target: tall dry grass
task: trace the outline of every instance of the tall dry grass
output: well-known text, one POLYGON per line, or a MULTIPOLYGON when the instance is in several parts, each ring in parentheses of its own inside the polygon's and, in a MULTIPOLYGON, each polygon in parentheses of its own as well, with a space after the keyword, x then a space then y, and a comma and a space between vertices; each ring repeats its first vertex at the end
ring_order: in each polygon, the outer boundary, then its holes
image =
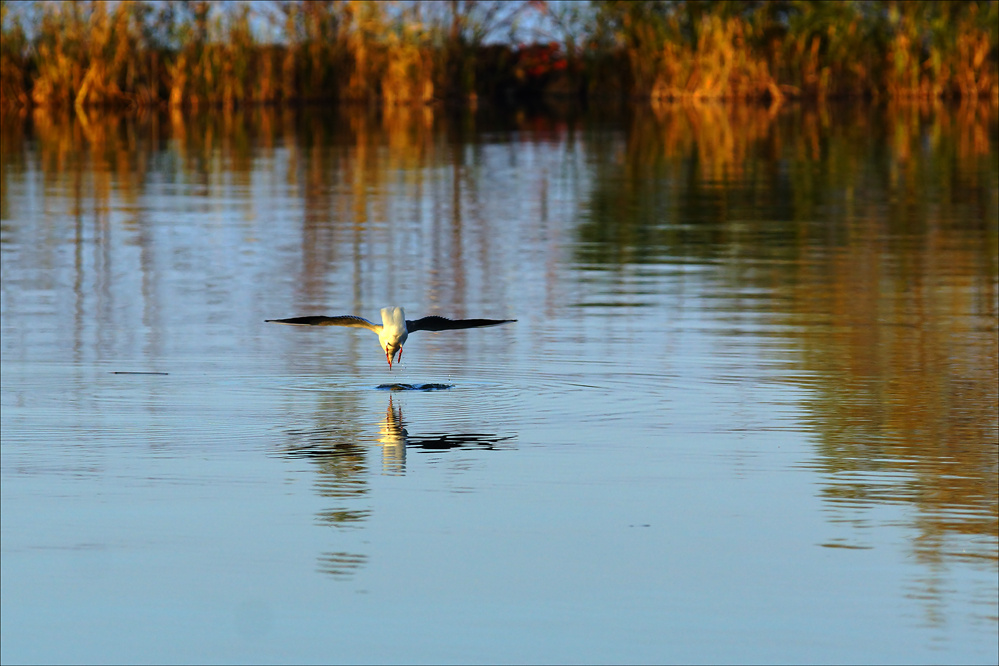
POLYGON ((508 4, 490 0, 388 3, 369 0, 329 0, 250 3, 85 0, 80 2, 1 3, 0 92, 3 107, 97 105, 173 107, 321 101, 379 102, 389 106, 447 99, 526 99, 546 93, 646 99, 658 102, 680 99, 780 99, 789 95, 822 100, 838 96, 999 98, 999 4, 998 0, 940 1, 936 0, 872 1, 775 0, 762 2, 633 0, 562 4, 523 0, 508 4), (516 23, 529 17, 551 33, 542 43, 513 45, 516 23))
POLYGON ((817 99, 860 96, 876 97, 981 96, 996 98, 999 93, 999 2, 944 2, 932 0, 869 2, 806 0, 779 2, 638 2, 595 2, 594 59, 617 50, 625 56, 632 95, 654 99, 780 97, 791 95, 817 99))

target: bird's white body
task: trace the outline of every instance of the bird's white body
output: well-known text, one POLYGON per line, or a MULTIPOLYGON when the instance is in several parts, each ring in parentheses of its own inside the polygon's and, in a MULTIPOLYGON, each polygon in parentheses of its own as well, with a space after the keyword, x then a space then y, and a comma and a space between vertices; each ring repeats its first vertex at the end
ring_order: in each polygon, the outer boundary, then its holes
POLYGON ((408 333, 404 311, 403 307, 388 307, 380 309, 383 324, 377 329, 380 344, 388 359, 390 368, 392 364, 392 357, 398 352, 398 360, 401 360, 402 347, 408 337, 408 333))
POLYGON ((434 315, 411 321, 406 320, 404 309, 397 306, 381 308, 382 324, 377 324, 356 315, 324 316, 309 316, 265 321, 276 323, 306 326, 337 326, 366 328, 375 332, 391 369, 394 355, 398 363, 401 358, 402 348, 410 333, 418 331, 429 331, 434 332, 494 326, 512 322, 517 320, 468 319, 453 320, 434 315))

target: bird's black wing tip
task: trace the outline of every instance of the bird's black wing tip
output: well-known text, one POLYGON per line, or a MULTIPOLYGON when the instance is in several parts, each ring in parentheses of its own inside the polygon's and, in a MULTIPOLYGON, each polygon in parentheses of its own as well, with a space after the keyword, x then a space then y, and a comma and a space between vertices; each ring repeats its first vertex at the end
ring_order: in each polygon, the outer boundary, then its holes
POLYGON ((462 319, 454 320, 437 315, 432 315, 413 321, 408 319, 406 323, 410 332, 423 331, 437 332, 448 330, 458 330, 482 327, 496 326, 517 321, 518 320, 499 320, 478 318, 472 319, 462 319))

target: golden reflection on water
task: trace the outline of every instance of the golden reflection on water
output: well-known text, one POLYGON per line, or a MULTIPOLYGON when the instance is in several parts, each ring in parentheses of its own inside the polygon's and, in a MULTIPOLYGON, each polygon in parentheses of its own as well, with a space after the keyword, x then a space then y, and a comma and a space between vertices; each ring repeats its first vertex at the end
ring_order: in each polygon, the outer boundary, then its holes
POLYGON ((822 493, 838 517, 855 516, 861 521, 869 508, 880 503, 911 503, 918 512, 911 523, 918 535, 911 544, 919 561, 936 562, 946 558, 997 560, 999 489, 999 416, 999 356, 995 169, 969 169, 966 163, 995 157, 984 154, 980 132, 966 126, 968 110, 942 116, 930 132, 920 134, 911 108, 900 115, 892 136, 893 150, 882 166, 887 202, 870 191, 855 190, 837 223, 837 243, 826 243, 826 230, 810 224, 793 260, 792 274, 773 287, 787 307, 780 317, 801 357, 811 397, 805 403, 816 425, 818 466, 827 481, 822 493), (946 145, 929 152, 919 142, 920 136, 946 145), (947 538, 947 534, 989 539, 947 538), (971 175, 957 179, 957 169, 971 175))
MULTIPOLYGON (((798 369, 785 380, 805 390, 804 404, 816 436, 816 459, 808 464, 822 471, 822 492, 833 521, 871 527, 869 510, 884 503, 912 505, 913 555, 927 565, 955 559, 996 563, 999 532, 999 325, 999 256, 995 108, 987 105, 951 107, 926 103, 888 108, 885 114, 863 107, 804 109, 777 126, 767 110, 715 105, 702 115, 687 107, 635 114, 625 154, 608 154, 580 234, 590 243, 576 253, 581 264, 618 266, 697 259, 720 262, 724 278, 718 290, 730 313, 757 310, 798 358, 798 369)), ((865 547, 863 532, 825 544, 832 547, 865 547)))
POLYGON ((386 409, 385 419, 380 423, 378 442, 382 450, 382 473, 390 475, 401 475, 405 473, 406 461, 406 438, 408 433, 404 426, 401 407, 394 406, 391 396, 386 409))
MULTIPOLYGON (((588 119, 515 117, 495 125, 563 141, 580 132, 595 165, 592 189, 584 193, 575 262, 612 267, 677 260, 720 264, 731 312, 756 308, 794 352, 800 368, 785 380, 801 387, 817 447, 811 465, 822 473, 821 494, 834 520, 866 524, 865 511, 881 503, 903 503, 914 508, 912 553, 929 564, 952 558, 996 563, 999 534, 999 426, 996 406, 999 401, 999 260, 996 107, 986 104, 922 102, 879 109, 860 105, 774 109, 741 105, 660 105, 630 114, 624 143, 586 134, 588 119), (744 299, 748 288, 761 290, 767 298, 744 299)), ((466 168, 459 148, 495 121, 466 114, 455 118, 431 107, 393 108, 383 116, 350 107, 334 112, 255 107, 188 117, 176 111, 125 116, 91 110, 62 116, 37 109, 27 118, 3 117, 3 183, 24 170, 28 144, 37 156, 42 188, 56 201, 70 201, 69 215, 106 231, 110 207, 137 208, 158 153, 170 146, 188 183, 204 185, 190 195, 207 195, 221 177, 250 189, 259 159, 284 160, 284 177, 300 189, 304 210, 299 271, 300 303, 323 303, 329 265, 352 260, 359 275, 365 268, 342 245, 345 237, 360 247, 381 232, 372 220, 392 217, 384 206, 390 174, 402 172, 410 195, 451 199, 450 217, 439 222, 441 238, 460 238, 483 223, 459 201, 490 177, 466 168), (453 190, 438 189, 431 165, 451 169, 453 190), (352 220, 346 236, 334 232, 330 220, 352 220), (330 173, 348 175, 331 189, 330 173), (350 149, 331 152, 332 142, 350 149)), ((318 465, 320 494, 337 500, 363 494, 369 461, 358 432, 343 432, 331 421, 304 435, 318 465)), ((390 399, 381 431, 384 472, 404 473, 406 441, 401 410, 390 399)), ((467 287, 453 245, 442 244, 431 261, 455 302, 467 287)), ((337 505, 319 518, 335 526, 361 523, 367 514, 337 505)), ((358 556, 334 552, 324 567, 332 572, 360 566, 358 556)), ((14 219, 6 185, 0 199, 5 228, 14 219)), ((538 210, 547 210, 549 187, 537 190, 538 210)), ((484 236, 479 259, 487 264, 494 249, 484 236)), ((861 537, 829 546, 863 546, 861 537)))
POLYGON ((914 524, 920 534, 913 544, 917 557, 935 561, 945 557, 997 559, 994 539, 999 536, 997 465, 997 394, 999 359, 997 352, 995 268, 989 266, 988 236, 971 243, 947 243, 924 239, 901 248, 872 252, 874 229, 852 234, 850 241, 813 268, 824 272, 792 285, 790 322, 821 315, 825 324, 802 327, 793 334, 809 376, 810 398, 805 402, 814 420, 818 437, 817 464, 827 481, 822 493, 839 514, 864 515, 864 510, 882 502, 907 502, 919 509, 914 524), (945 539, 946 534, 990 536, 989 542, 945 539), (815 289, 816 280, 825 283, 825 289, 815 289))

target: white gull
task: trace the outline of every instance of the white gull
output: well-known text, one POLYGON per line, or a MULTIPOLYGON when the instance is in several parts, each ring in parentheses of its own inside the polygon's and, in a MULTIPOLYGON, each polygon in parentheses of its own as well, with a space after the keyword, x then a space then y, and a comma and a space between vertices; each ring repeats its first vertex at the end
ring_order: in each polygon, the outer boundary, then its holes
POLYGON ((283 319, 265 320, 267 322, 292 325, 313 326, 337 326, 367 328, 378 334, 380 345, 384 349, 390 370, 392 368, 393 356, 397 354, 396 363, 401 361, 402 348, 410 333, 421 331, 430 331, 434 332, 494 326, 517 321, 518 320, 468 319, 453 320, 440 316, 433 315, 414 320, 406 320, 403 307, 387 307, 381 309, 382 324, 377 324, 356 315, 324 316, 306 316, 283 319))

